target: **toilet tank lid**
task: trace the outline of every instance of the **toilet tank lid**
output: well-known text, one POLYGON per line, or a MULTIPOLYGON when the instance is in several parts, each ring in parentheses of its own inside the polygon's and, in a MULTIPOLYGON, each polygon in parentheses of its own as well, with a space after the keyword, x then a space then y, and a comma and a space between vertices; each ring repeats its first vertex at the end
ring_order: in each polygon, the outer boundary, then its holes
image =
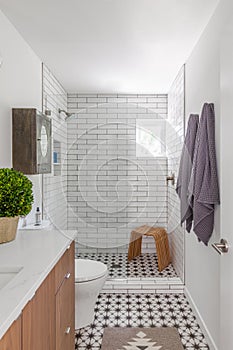
POLYGON ((106 265, 101 262, 95 261, 96 260, 80 259, 75 259, 75 281, 77 282, 81 282, 90 281, 99 278, 103 276, 107 273, 108 269, 106 265))

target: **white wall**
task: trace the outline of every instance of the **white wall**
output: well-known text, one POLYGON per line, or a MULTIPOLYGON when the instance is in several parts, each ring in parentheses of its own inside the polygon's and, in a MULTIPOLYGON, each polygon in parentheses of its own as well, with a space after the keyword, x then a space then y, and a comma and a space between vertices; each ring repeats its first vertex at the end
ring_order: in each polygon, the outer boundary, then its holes
MULTIPOLYGON (((201 109, 204 102, 212 102, 215 104, 216 118, 216 144, 219 169, 221 164, 220 155, 220 45, 221 31, 227 15, 230 1, 222 0, 191 55, 187 61, 186 68, 186 122, 190 113, 201 113, 201 109)), ((220 233, 220 207, 216 211, 215 231, 211 239, 208 247, 198 242, 194 233, 186 234, 185 261, 186 274, 185 272, 186 287, 190 295, 199 311, 204 322, 217 348, 219 347, 219 332, 220 328, 219 319, 219 301, 220 295, 219 282, 220 278, 219 259, 218 255, 211 246, 212 241, 219 241, 220 233)))
MULTIPOLYGON (((41 62, 32 50, 0 10, 0 55, 2 56, 3 62, 0 68, 0 153, 0 167, 12 167, 11 152, 11 109, 15 107, 33 107, 41 110, 42 103, 41 96, 42 96, 41 89, 41 62)), ((39 187, 40 183, 40 176, 33 176, 29 178, 34 182, 35 200, 34 206, 41 205, 40 200, 40 191, 39 187)))
POLYGON ((232 112, 233 110, 233 28, 233 1, 232 6, 231 17, 229 23, 227 22, 221 42, 221 116, 222 114, 221 123, 221 185, 222 191, 221 202, 221 227, 222 237, 227 240, 230 246, 229 252, 221 258, 221 267, 220 271, 221 277, 221 286, 220 293, 221 297, 220 308, 221 332, 220 340, 221 342, 221 349, 228 350, 233 350, 233 334, 232 330, 233 320, 233 252, 232 248, 233 244, 233 230, 232 211, 233 191, 232 180, 231 180, 233 168, 232 156, 233 140, 232 136, 233 124, 232 112))

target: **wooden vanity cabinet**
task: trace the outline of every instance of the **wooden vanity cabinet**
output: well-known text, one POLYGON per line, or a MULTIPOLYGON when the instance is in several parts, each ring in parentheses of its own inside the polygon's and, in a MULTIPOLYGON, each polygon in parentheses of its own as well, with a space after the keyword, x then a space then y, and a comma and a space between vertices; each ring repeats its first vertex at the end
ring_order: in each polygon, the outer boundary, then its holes
POLYGON ((21 350, 21 317, 19 317, 12 325, 0 341, 0 349, 3 350, 21 350))
POLYGON ((58 263, 55 270, 55 277, 56 299, 56 350, 62 350, 66 349, 69 350, 74 349, 75 335, 75 277, 74 254, 74 244, 73 242, 70 248, 63 256, 58 263))
POLYGON ((74 254, 75 248, 73 242, 63 255, 56 265, 39 287, 34 296, 27 304, 23 310, 20 318, 15 321, 0 341, 0 350, 74 350, 75 346, 75 265, 74 254))
POLYGON ((74 252, 75 248, 73 242, 63 255, 54 268, 38 289, 34 297, 26 306, 23 311, 22 318, 22 350, 74 350, 75 334, 75 289, 74 252))
POLYGON ((54 268, 36 292, 34 297, 28 303, 24 309, 22 315, 22 350, 39 350, 43 349, 50 350, 55 350, 55 333, 56 335, 55 326, 55 302, 54 283, 55 273, 54 268))
POLYGON ((72 277, 69 279, 65 280, 59 289, 56 295, 56 350, 60 350, 69 349, 69 350, 74 349, 75 334, 74 323, 74 301, 73 303, 74 297, 73 286, 74 282, 72 277))

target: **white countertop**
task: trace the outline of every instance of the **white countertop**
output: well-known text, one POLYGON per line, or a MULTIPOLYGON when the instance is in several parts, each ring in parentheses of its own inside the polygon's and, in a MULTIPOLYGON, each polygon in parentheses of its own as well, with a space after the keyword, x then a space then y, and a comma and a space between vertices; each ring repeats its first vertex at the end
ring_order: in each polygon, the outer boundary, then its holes
POLYGON ((25 306, 33 296, 40 285, 58 261, 72 241, 75 240, 76 232, 72 231, 63 231, 62 233, 54 229, 42 230, 18 230, 16 240, 5 244, 0 244, 0 270, 22 269, 5 286, 0 289, 0 339, 11 325, 18 317, 25 306))

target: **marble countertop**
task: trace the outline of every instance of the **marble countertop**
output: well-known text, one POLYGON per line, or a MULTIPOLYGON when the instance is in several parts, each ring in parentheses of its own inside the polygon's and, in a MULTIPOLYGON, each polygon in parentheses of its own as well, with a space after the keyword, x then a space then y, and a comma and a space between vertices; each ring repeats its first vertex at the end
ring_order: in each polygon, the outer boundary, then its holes
POLYGON ((53 229, 43 230, 18 230, 16 240, 4 244, 0 244, 0 271, 20 271, 4 286, 0 286, 0 340, 11 325, 19 316, 24 307, 33 296, 40 285, 58 261, 70 244, 75 238, 77 232, 71 231, 63 231, 62 233, 53 229))

